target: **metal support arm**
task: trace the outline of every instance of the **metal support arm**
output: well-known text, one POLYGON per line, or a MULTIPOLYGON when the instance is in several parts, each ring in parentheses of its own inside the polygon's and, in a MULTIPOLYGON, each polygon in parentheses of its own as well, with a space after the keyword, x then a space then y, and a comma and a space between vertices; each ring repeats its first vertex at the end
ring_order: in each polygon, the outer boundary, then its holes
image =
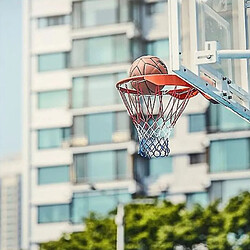
POLYGON ((222 59, 245 59, 250 58, 250 50, 219 50, 219 46, 217 42, 216 41, 212 41, 210 42, 206 42, 205 45, 205 50, 201 51, 196 51, 195 55, 196 57, 196 64, 199 65, 213 63, 219 62, 221 58, 222 59))

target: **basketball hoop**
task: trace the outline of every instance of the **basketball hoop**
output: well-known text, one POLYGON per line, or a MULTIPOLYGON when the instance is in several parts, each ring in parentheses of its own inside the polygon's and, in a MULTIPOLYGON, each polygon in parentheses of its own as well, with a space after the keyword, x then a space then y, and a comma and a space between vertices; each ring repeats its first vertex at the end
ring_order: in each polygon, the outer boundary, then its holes
POLYGON ((199 93, 198 90, 177 76, 176 75, 158 74, 153 75, 146 75, 133 77, 122 80, 117 83, 116 86, 127 109, 129 115, 138 132, 139 142, 139 154, 144 157, 150 158, 157 157, 164 157, 169 155, 170 151, 168 143, 170 134, 178 119, 185 109, 190 98, 195 96, 199 93), (155 86, 153 90, 149 93, 144 91, 145 87, 144 86, 149 82, 155 86))

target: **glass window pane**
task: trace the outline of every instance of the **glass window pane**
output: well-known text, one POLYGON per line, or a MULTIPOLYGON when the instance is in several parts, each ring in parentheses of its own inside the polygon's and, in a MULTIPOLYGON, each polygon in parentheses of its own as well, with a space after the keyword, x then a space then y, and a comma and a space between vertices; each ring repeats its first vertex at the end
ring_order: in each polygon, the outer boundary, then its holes
POLYGON ((210 171, 213 172, 231 171, 238 170, 242 170, 249 169, 250 167, 250 152, 249 143, 250 139, 246 138, 242 138, 244 139, 233 139, 227 140, 213 141, 211 142, 210 151, 210 171))
POLYGON ((74 194, 72 202, 72 217, 71 219, 73 223, 83 223, 83 219, 87 217, 89 213, 88 204, 88 196, 83 196, 81 197, 80 195, 74 194))
POLYGON ((39 185, 46 184, 56 183, 69 182, 69 166, 56 166, 52 167, 47 167, 39 168, 38 171, 38 183, 39 185))
POLYGON ((100 195, 96 196, 97 195, 89 196, 89 210, 96 213, 104 215, 106 214, 115 208, 117 204, 117 200, 115 196, 111 195, 105 195, 105 193, 101 191, 100 195))
POLYGON ((128 62, 130 59, 129 42, 128 38, 124 35, 117 35, 119 36, 114 36, 115 42, 115 43, 112 49, 115 50, 115 58, 114 62, 120 62, 118 63, 124 62, 128 62))
POLYGON ((150 176, 153 177, 157 177, 163 174, 173 173, 172 172, 172 157, 168 156, 169 157, 164 157, 152 159, 150 161, 150 176))
POLYGON ((100 0, 93 0, 89 1, 84 1, 83 4, 83 11, 82 15, 84 19, 84 25, 85 27, 92 26, 108 24, 115 23, 117 19, 117 7, 118 1, 116 0, 104 0, 106 1, 100 0))
POLYGON ((86 39, 87 43, 86 60, 88 65, 94 65, 110 63, 114 62, 114 47, 113 42, 115 38, 115 36, 108 36, 104 37, 98 37, 94 38, 86 39))
POLYGON ((55 128, 51 129, 46 129, 38 130, 38 148, 41 149, 52 148, 61 147, 63 137, 62 130, 61 128, 55 128))
POLYGON ((41 18, 38 19, 38 26, 39 28, 43 28, 45 27, 59 25, 70 24, 70 15, 63 15, 59 16, 53 16, 49 17, 41 18))
POLYGON ((82 2, 73 2, 73 6, 72 13, 73 13, 72 18, 73 27, 76 28, 78 28, 82 27, 82 2))
POLYGON ((195 204, 198 204, 204 207, 206 207, 209 203, 209 198, 208 193, 204 192, 199 192, 201 193, 196 193, 188 194, 187 197, 187 206, 189 207, 195 204))
POLYGON ((73 133, 74 137, 80 137, 85 136, 86 133, 85 132, 84 116, 75 116, 73 119, 73 133))
POLYGON ((86 91, 86 87, 84 78, 75 78, 73 79, 72 94, 72 108, 83 108, 86 104, 86 99, 85 95, 86 91))
POLYGON ((38 28, 43 28, 48 26, 48 19, 46 18, 39 18, 38 21, 38 28))
POLYGON ((68 95, 68 91, 66 90, 58 90, 58 91, 40 92, 38 95, 38 107, 41 109, 46 108, 50 108, 67 107, 68 105, 68 99, 69 101, 68 95))
POLYGON ((226 131, 250 129, 250 127, 249 123, 243 120, 242 118, 235 114, 231 111, 222 106, 220 106, 219 109, 220 109, 220 113, 219 117, 220 121, 220 125, 219 129, 222 131, 226 131))
POLYGON ((88 48, 86 47, 86 43, 87 39, 83 39, 85 40, 73 40, 71 55, 71 65, 73 68, 76 67, 81 67, 85 65, 87 65, 86 60, 86 55, 88 48))
POLYGON ((222 182, 223 187, 222 200, 224 202, 226 202, 231 198, 235 196, 244 191, 246 191, 250 192, 250 179, 239 179, 237 180, 227 180, 222 182))
POLYGON ((69 205, 70 204, 62 204, 58 205, 52 205, 38 206, 38 223, 45 223, 58 222, 69 221, 70 210, 69 205))
POLYGON ((210 193, 211 201, 213 201, 217 199, 221 199, 222 203, 225 204, 229 201, 229 199, 237 195, 242 192, 246 191, 250 192, 250 179, 231 179, 233 180, 217 181, 212 182, 211 188, 210 189, 210 193))
POLYGON ((78 154, 74 156, 75 175, 76 182, 80 182, 87 181, 87 169, 86 154, 78 154))
POLYGON ((87 154, 87 159, 88 175, 88 179, 90 182, 103 181, 107 181, 116 179, 116 175, 115 166, 116 162, 115 161, 115 153, 112 151, 106 151, 102 152, 92 153, 87 154))
POLYGON ((126 62, 130 60, 129 40, 124 33, 124 35, 117 35, 91 38, 79 40, 74 40, 71 54, 72 58, 72 67, 80 67, 90 65, 96 65, 114 63, 122 62, 126 62))
POLYGON ((129 131, 129 116, 127 112, 117 112, 116 115, 116 131, 129 131))
POLYGON ((110 190, 108 191, 104 190, 102 191, 97 191, 86 193, 76 193, 73 195, 72 208, 72 222, 75 223, 82 223, 82 218, 86 217, 91 212, 95 212, 102 215, 106 215, 111 211, 117 207, 118 203, 122 203, 124 204, 128 203, 131 199, 131 194, 128 193, 128 190, 110 190))
POLYGON ((60 53, 56 53, 39 55, 38 58, 38 71, 40 72, 47 71, 58 70, 67 68, 66 53, 62 53, 64 52, 60 53))
POLYGON ((147 45, 147 52, 148 54, 158 56, 160 58, 167 60, 169 57, 169 40, 167 39, 161 39, 163 40, 153 41, 149 42, 147 45))
POLYGON ((118 163, 117 170, 117 175, 118 179, 124 179, 128 178, 128 170, 127 163, 128 165, 127 158, 127 151, 125 150, 120 150, 116 152, 117 156, 117 165, 118 163))
POLYGON ((87 127, 88 131, 89 141, 90 144, 103 143, 107 143, 112 141, 112 134, 114 130, 114 113, 102 113, 100 114, 93 114, 86 116, 87 127))
POLYGON ((209 110, 209 129, 211 132, 224 131, 245 130, 250 129, 250 127, 249 123, 245 121, 237 115, 235 114, 231 111, 220 105, 210 105, 209 110))
POLYGON ((110 24, 114 23, 125 22, 129 21, 129 0, 86 0, 81 2, 73 3, 73 27, 76 28, 89 27, 93 26, 110 24))
POLYGON ((63 134, 63 140, 65 140, 65 141, 69 139, 70 137, 71 139, 71 128, 62 128, 63 132, 62 130, 63 134))
POLYGON ((119 203, 125 204, 130 202, 132 198, 131 195, 132 194, 126 193, 121 193, 118 195, 118 199, 119 203))
POLYGON ((206 127, 205 114, 190 114, 189 117, 189 132, 197 132, 204 131, 206 127))
POLYGON ((210 195, 210 199, 212 203, 214 201, 222 198, 222 182, 220 181, 213 181, 211 185, 209 191, 210 195))
POLYGON ((115 103, 115 88, 114 75, 110 74, 105 74, 107 75, 100 75, 88 77, 87 82, 88 80, 88 106, 93 106, 110 105, 115 103))
POLYGON ((128 22, 129 20, 129 1, 125 0, 120 0, 119 3, 120 7, 119 8, 119 18, 120 20, 118 21, 123 22, 128 22))

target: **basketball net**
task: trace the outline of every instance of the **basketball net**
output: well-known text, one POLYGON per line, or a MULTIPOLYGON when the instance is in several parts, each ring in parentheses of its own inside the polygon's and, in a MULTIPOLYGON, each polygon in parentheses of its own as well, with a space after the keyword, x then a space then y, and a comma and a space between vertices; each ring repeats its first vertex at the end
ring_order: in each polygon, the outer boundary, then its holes
POLYGON ((121 81, 116 85, 119 91, 122 99, 132 120, 132 121, 135 126, 138 133, 139 143, 139 154, 144 157, 151 158, 168 156, 170 152, 169 143, 169 137, 174 126, 186 107, 190 98, 196 94, 197 90, 193 88, 180 88, 176 85, 166 90, 162 89, 162 86, 155 86, 154 92, 143 94, 143 84, 146 84, 146 80, 142 77, 132 78, 121 81))

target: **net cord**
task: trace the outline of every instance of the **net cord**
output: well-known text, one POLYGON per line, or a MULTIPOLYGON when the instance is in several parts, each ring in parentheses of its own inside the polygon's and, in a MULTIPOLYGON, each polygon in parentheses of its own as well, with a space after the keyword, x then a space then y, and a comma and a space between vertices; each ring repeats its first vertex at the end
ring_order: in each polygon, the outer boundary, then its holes
POLYGON ((170 151, 168 144, 169 137, 174 126, 186 107, 192 94, 196 90, 192 88, 188 88, 179 93, 176 85, 169 95, 169 91, 160 91, 159 87, 156 87, 154 93, 150 95, 143 95, 141 89, 137 86, 140 86, 139 81, 136 86, 136 93, 131 91, 126 82, 120 92, 121 97, 134 124, 137 130, 140 144, 139 153, 143 156, 149 158, 167 156, 170 151), (170 99, 166 102, 162 99, 166 96, 170 99), (156 115, 154 115, 156 105, 158 105, 156 115), (184 95, 184 98, 178 98, 178 95, 184 95), (149 123, 153 120, 152 124, 149 123))

